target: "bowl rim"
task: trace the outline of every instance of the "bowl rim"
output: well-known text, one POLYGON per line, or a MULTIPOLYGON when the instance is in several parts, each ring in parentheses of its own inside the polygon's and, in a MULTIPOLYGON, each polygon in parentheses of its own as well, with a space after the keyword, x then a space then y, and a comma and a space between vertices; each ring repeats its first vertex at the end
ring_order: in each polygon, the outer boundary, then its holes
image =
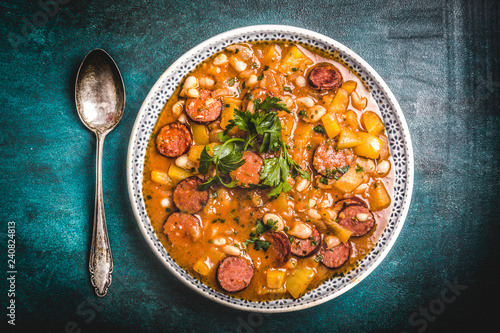
MULTIPOLYGON (((297 311, 313 307, 332 300, 350 290, 372 273, 390 252, 402 229, 407 217, 412 198, 414 178, 414 152, 409 129, 405 117, 397 100, 388 86, 376 71, 359 55, 343 44, 323 34, 303 28, 287 25, 266 24, 262 25, 251 25, 225 31, 207 39, 188 50, 174 61, 160 76, 144 99, 138 112, 131 132, 128 146, 126 167, 127 171, 127 185, 129 196, 129 200, 133 210, 136 222, 142 234, 150 249, 160 261, 174 277, 195 292, 220 304, 240 310, 263 313, 280 313, 297 311), (247 32, 252 33, 266 32, 277 31, 292 33, 297 33, 326 43, 335 49, 343 51, 369 71, 392 104, 394 111, 397 115, 402 131, 405 135, 405 145, 408 153, 406 167, 408 171, 406 185, 406 199, 403 204, 398 223, 391 234, 391 238, 371 266, 366 269, 354 280, 343 288, 321 298, 304 304, 282 307, 277 304, 275 308, 264 308, 243 306, 214 297, 197 288, 181 276, 164 260, 142 224, 142 220, 138 208, 134 203, 132 168, 132 150, 142 116, 146 110, 146 106, 167 76, 171 75, 171 71, 177 63, 187 58, 191 58, 201 50, 216 41, 226 39, 232 36, 247 32)), ((260 304, 257 302, 247 301, 252 304, 260 304)))

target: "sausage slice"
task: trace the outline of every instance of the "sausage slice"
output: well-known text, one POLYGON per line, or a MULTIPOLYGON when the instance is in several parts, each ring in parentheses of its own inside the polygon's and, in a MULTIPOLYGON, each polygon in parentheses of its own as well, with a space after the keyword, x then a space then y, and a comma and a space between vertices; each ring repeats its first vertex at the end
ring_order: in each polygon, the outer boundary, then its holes
POLYGON ((321 63, 312 69, 309 73, 307 78, 307 82, 309 86, 313 89, 318 90, 336 90, 342 86, 343 80, 342 75, 338 68, 333 65, 329 63, 321 63))
POLYGON ((315 150, 313 158, 313 166, 317 172, 326 177, 329 178, 341 177, 349 168, 355 166, 356 157, 351 149, 344 149, 342 150, 336 149, 336 141, 328 139, 322 142, 315 150))
POLYGON ((156 147, 159 153, 165 156, 170 157, 177 157, 184 154, 188 151, 192 144, 193 140, 192 135, 189 129, 186 125, 179 123, 171 123, 162 127, 159 132, 156 138, 156 147))
POLYGON ((373 214, 367 207, 360 205, 351 205, 341 210, 338 216, 338 224, 344 228, 352 232, 351 236, 357 237, 362 236, 368 233, 373 227, 375 223, 375 219, 373 214))
POLYGON ((276 263, 280 266, 289 260, 291 256, 291 247, 290 242, 288 237, 285 233, 281 232, 269 232, 266 234, 271 244, 272 253, 274 254, 276 263))
POLYGON ((244 164, 239 167, 235 170, 230 173, 231 178, 237 181, 237 185, 241 187, 247 187, 258 184, 260 181, 260 172, 263 166, 263 162, 262 158, 258 155, 254 153, 246 150, 243 154, 244 164))
POLYGON ((273 97, 273 95, 269 90, 262 88, 254 88, 245 95, 242 101, 242 105, 241 106, 243 111, 247 111, 247 107, 250 101, 251 102, 253 103, 256 99, 260 99, 260 102, 264 101, 267 97, 273 97))
POLYGON ((222 289, 228 292, 235 292, 240 291, 246 288, 250 283, 252 279, 254 274, 254 270, 252 264, 248 259, 241 257, 229 256, 222 260, 219 265, 217 271, 217 279, 222 289))
POLYGON ((308 239, 304 239, 294 238, 291 245, 291 252, 295 255, 301 257, 307 257, 311 255, 318 249, 321 244, 321 236, 319 232, 315 226, 309 225, 312 230, 312 234, 308 239))
POLYGON ((223 104, 220 98, 212 98, 212 91, 204 89, 199 90, 199 98, 190 98, 186 100, 185 106, 185 110, 190 119, 197 123, 203 124, 207 124, 216 120, 220 116, 223 109, 223 104))
POLYGON ((348 206, 355 205, 360 205, 365 207, 369 206, 361 199, 357 197, 350 197, 348 198, 344 198, 337 201, 335 203, 333 207, 333 210, 338 214, 340 211, 348 206))
POLYGON ((200 191, 197 189, 200 184, 202 184, 202 180, 195 176, 193 176, 185 179, 177 184, 173 192, 173 199, 174 203, 178 209, 185 213, 189 214, 193 214, 199 212, 207 203, 209 198, 209 194, 208 190, 200 191))
POLYGON ((326 267, 334 269, 334 268, 338 268, 344 264, 349 259, 350 253, 350 245, 347 241, 347 243, 342 243, 330 249, 326 249, 326 247, 324 244, 321 248, 319 254, 322 258, 320 262, 326 266, 326 267))
POLYGON ((169 241, 175 246, 184 246, 188 245, 192 242, 197 240, 201 235, 201 230, 200 223, 197 217, 192 215, 178 212, 174 212, 168 217, 166 222, 163 227, 164 232, 167 236, 169 241))

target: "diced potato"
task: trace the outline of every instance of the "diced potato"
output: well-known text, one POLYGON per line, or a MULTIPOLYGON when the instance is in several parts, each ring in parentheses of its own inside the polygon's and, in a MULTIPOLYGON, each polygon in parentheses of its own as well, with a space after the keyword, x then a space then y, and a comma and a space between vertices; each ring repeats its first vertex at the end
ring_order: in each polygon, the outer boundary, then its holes
POLYGON ((322 102, 322 106, 323 106, 328 110, 333 100, 333 97, 330 95, 324 95, 321 100, 322 102))
POLYGON ((391 203, 391 199, 384 185, 381 181, 377 181, 370 185, 368 192, 368 200, 370 207, 371 211, 379 211, 384 209, 388 207, 391 203))
POLYGON ((294 119, 292 117, 288 117, 286 118, 281 120, 282 128, 282 130, 281 130, 283 138, 286 140, 289 138, 294 127, 295 123, 294 119))
POLYGON ((168 171, 168 176, 170 177, 174 184, 178 183, 182 180, 191 176, 194 174, 181 168, 172 163, 168 171))
POLYGON ((359 125, 356 112, 355 112, 352 110, 348 110, 345 114, 346 120, 345 118, 345 123, 348 127, 354 131, 358 130, 359 129, 359 125))
POLYGON ((205 125, 203 125, 192 122, 190 125, 192 130, 193 138, 195 145, 205 145, 209 143, 210 143, 209 136, 209 134, 205 125))
POLYGON ((384 131, 384 125, 382 121, 378 115, 374 112, 370 111, 365 111, 361 116, 361 123, 362 125, 368 132, 369 133, 373 135, 378 135, 384 131))
POLYGON ((346 127, 343 127, 340 132, 340 134, 337 145, 338 149, 345 149, 355 147, 360 144, 361 144, 361 141, 358 136, 358 133, 353 132, 353 131, 346 127))
POLYGON ((326 132, 329 138, 333 138, 339 134, 340 134, 341 130, 341 128, 338 123, 336 118, 336 114, 332 112, 333 113, 328 113, 321 118, 322 121, 326 132))
POLYGON ((328 112, 342 113, 346 111, 349 104, 349 97, 348 92, 341 88, 339 88, 334 98, 329 107, 328 112))
POLYGON ((223 97, 223 101, 224 105, 227 104, 233 104, 239 109, 241 107, 241 103, 242 103, 241 99, 235 98, 236 97, 225 96, 227 97, 223 97))
POLYGON ((286 290, 296 299, 302 296, 313 279, 315 275, 315 271, 311 268, 300 268, 290 275, 286 281, 286 290))
POLYGON ((285 55, 282 60, 279 70, 282 73, 287 74, 291 74, 295 71, 292 69, 298 69, 301 63, 304 63, 305 65, 309 65, 313 64, 312 60, 307 57, 297 46, 292 46, 285 55))
POLYGON ((351 167, 342 177, 334 183, 334 186, 345 193, 353 191, 355 189, 363 182, 364 178, 364 172, 357 173, 355 167, 351 167))
POLYGON ((199 162, 201 154, 205 146, 206 145, 192 145, 188 153, 188 159, 193 162, 199 162))
POLYGON ((281 55, 280 51, 275 46, 272 47, 267 49, 267 50, 264 55, 264 62, 275 62, 280 60, 281 59, 281 55))
MULTIPOLYGON (((226 97, 223 99, 224 107, 224 108, 221 114, 221 121, 220 125, 222 129, 224 129, 229 125, 229 121, 233 119, 234 119, 234 109, 240 109, 241 105, 241 100, 234 98, 230 97, 226 97)), ((237 126, 235 127, 229 131, 229 135, 230 134, 234 135, 238 130, 237 126)))
POLYGON ((173 184, 172 180, 167 173, 161 171, 155 170, 154 169, 151 173, 151 179, 155 182, 164 185, 168 186, 172 186, 173 184))
POLYGON ((367 99, 366 97, 362 97, 355 91, 353 91, 351 95, 351 102, 353 107, 359 110, 363 110, 366 108, 367 104, 367 99))
POLYGON ((273 200, 273 206, 279 211, 288 211, 288 196, 285 192, 281 192, 275 200, 273 200))
POLYGON ((341 226, 336 222, 331 220, 325 220, 325 224, 333 231, 336 237, 338 237, 341 242, 346 243, 349 239, 352 233, 352 232, 346 229, 341 226))
POLYGON ((350 81, 346 81, 342 84, 341 88, 345 90, 346 91, 348 95, 352 95, 351 94, 356 88, 357 84, 355 81, 349 80, 350 81))
POLYGON ((213 249, 211 249, 196 262, 193 266, 194 270, 201 275, 206 276, 210 274, 216 267, 217 265, 225 256, 223 253, 213 249))
POLYGON ((286 271, 285 269, 268 269, 267 272, 267 287, 272 289, 276 289, 281 288, 284 286, 286 271))
POLYGON ((365 157, 373 159, 377 159, 379 156, 385 142, 376 136, 369 133, 363 132, 357 132, 358 137, 361 141, 361 143, 353 148, 353 150, 356 155, 365 157))

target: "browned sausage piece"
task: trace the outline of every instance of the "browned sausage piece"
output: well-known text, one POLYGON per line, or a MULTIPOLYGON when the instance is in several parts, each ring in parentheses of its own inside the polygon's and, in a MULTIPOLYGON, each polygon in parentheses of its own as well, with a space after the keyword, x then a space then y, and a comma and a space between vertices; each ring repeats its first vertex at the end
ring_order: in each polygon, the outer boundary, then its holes
POLYGON ((212 91, 204 89, 199 90, 199 98, 191 98, 187 99, 185 106, 185 110, 190 119, 197 123, 206 124, 215 121, 220 115, 223 109, 223 105, 222 101, 218 98, 212 98, 212 91))
POLYGON ((307 82, 310 87, 317 90, 329 90, 333 89, 335 90, 341 87, 343 80, 341 72, 336 67, 331 64, 327 63, 321 63, 310 71, 307 78, 307 82))
POLYGON ((193 140, 192 135, 189 129, 186 125, 179 123, 171 123, 161 128, 156 138, 156 145, 158 152, 165 156, 170 157, 177 157, 184 154, 188 151, 192 144, 193 140))
POLYGON ((285 233, 281 232, 269 232, 264 235, 270 240, 272 252, 274 254, 275 260, 278 265, 282 265, 290 259, 291 255, 291 248, 290 241, 288 237, 285 233))
POLYGON ((291 247, 291 252, 295 255, 301 257, 307 257, 313 254, 318 248, 321 244, 321 236, 319 232, 315 226, 309 225, 312 230, 312 234, 308 239, 304 239, 294 238, 291 247))
POLYGON ((351 236, 357 237, 362 236, 368 233, 373 227, 375 223, 375 219, 373 214, 367 207, 360 205, 351 205, 341 210, 338 216, 338 224, 344 228, 352 232, 351 236))
POLYGON ((263 162, 262 158, 258 155, 254 153, 246 150, 243 154, 244 164, 239 167, 235 170, 230 173, 231 178, 237 181, 237 185, 241 187, 248 187, 251 185, 257 185, 260 181, 260 172, 263 166, 263 162))
POLYGON ((201 230, 200 223, 197 217, 191 215, 178 212, 174 212, 168 217, 166 222, 163 227, 164 232, 167 236, 169 241, 175 246, 185 246, 198 239, 201 235, 201 230))
POLYGON ((273 97, 273 94, 268 90, 261 88, 254 88, 245 95, 242 101, 242 105, 241 106, 243 111, 246 111, 249 102, 252 101, 252 102, 258 99, 262 102, 267 98, 265 97, 273 97))
POLYGON ((361 205, 365 207, 369 206, 361 199, 357 197, 350 197, 348 198, 344 198, 337 201, 335 203, 333 207, 333 210, 338 214, 340 211, 348 206, 355 205, 361 205))
POLYGON ((351 149, 346 149, 340 150, 335 148, 336 144, 334 140, 325 140, 315 150, 313 158, 313 166, 317 172, 326 177, 329 178, 341 177, 349 168, 355 165, 356 158, 351 149))
POLYGON ((319 254, 322 258, 320 262, 329 268, 337 268, 343 265, 349 259, 350 253, 350 243, 342 243, 330 249, 326 249, 324 244, 321 248, 319 254))
POLYGON ((195 176, 193 176, 185 179, 180 182, 176 186, 173 193, 173 199, 174 203, 178 209, 185 213, 192 214, 199 212, 207 203, 209 198, 209 194, 208 190, 200 191, 196 188, 204 181, 195 176))
POLYGON ((252 279, 254 274, 254 270, 252 264, 248 259, 241 257, 229 256, 222 260, 219 265, 217 271, 217 278, 220 285, 225 291, 230 292, 235 292, 240 291, 246 288, 250 283, 252 279))

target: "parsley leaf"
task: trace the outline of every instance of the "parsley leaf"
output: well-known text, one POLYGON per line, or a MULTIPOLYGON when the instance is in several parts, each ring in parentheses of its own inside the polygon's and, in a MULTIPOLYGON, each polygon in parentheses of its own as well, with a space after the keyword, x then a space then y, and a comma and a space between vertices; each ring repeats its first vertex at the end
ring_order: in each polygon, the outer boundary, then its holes
POLYGON ((258 251, 258 250, 262 249, 265 251, 267 251, 271 244, 269 242, 261 240, 255 237, 250 238, 252 239, 248 239, 242 243, 245 247, 249 247, 247 246, 251 243, 255 244, 254 245, 254 249, 258 251))

